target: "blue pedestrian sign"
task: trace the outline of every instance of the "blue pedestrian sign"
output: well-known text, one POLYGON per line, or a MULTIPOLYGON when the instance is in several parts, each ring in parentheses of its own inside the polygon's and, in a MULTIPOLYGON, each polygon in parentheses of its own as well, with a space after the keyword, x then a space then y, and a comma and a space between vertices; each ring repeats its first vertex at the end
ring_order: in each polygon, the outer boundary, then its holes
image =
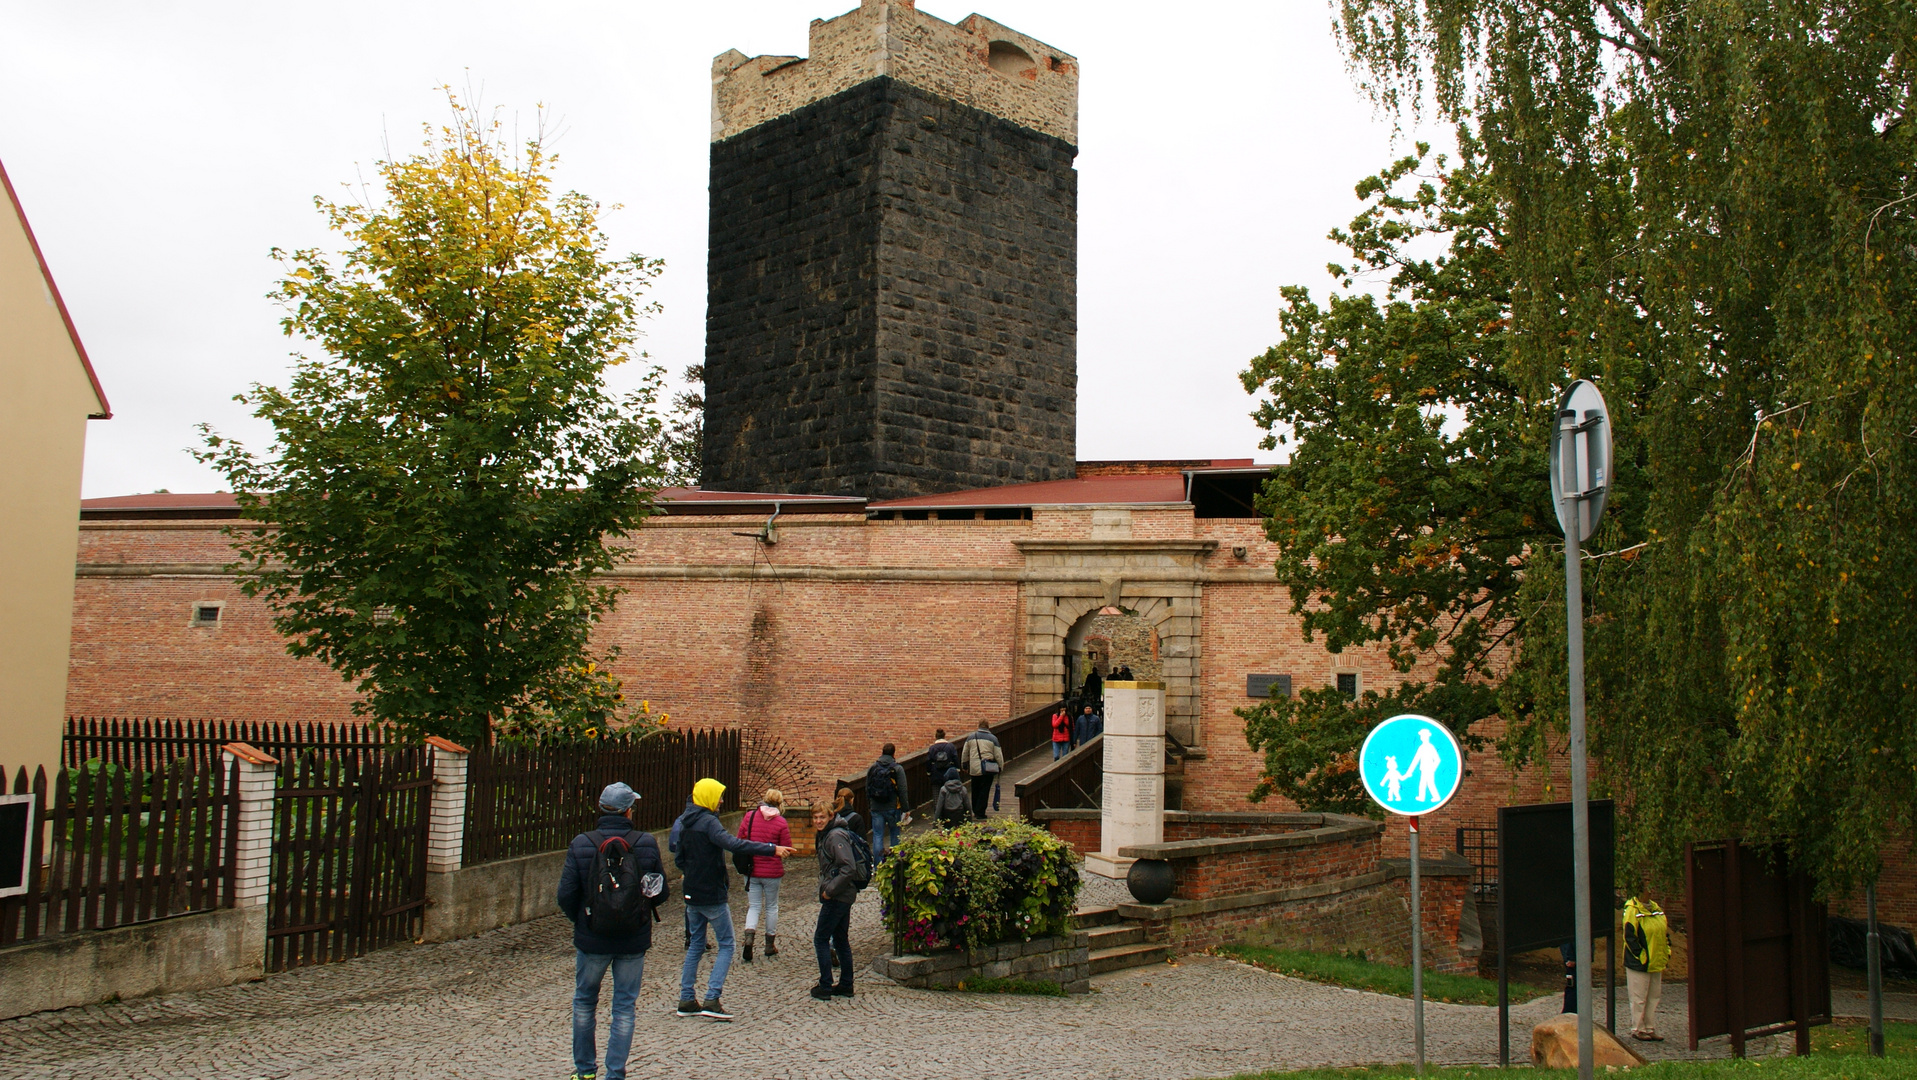
POLYGON ((1445 725, 1431 718, 1414 714, 1402 714, 1383 721, 1367 736, 1359 755, 1360 778, 1368 794, 1389 812, 1408 816, 1430 814, 1442 806, 1456 793, 1463 775, 1462 752, 1456 739, 1445 725))

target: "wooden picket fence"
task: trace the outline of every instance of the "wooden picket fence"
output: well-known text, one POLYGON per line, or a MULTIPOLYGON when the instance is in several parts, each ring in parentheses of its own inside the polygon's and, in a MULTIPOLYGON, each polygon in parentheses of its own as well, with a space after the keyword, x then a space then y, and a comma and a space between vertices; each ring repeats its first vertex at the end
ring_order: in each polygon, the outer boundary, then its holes
MULTIPOLYGON (((143 770, 102 763, 56 771, 51 778, 39 768, 30 783, 24 768, 17 771, 6 807, 29 822, 23 891, 0 899, 0 947, 63 932, 105 929, 232 905, 236 869, 238 772, 217 762, 209 765, 188 760, 143 770)), ((5 769, 0 767, 0 795, 5 795, 5 769)))
POLYGON ((663 731, 631 744, 610 743, 585 746, 484 748, 473 751, 468 764, 467 808, 462 859, 468 865, 563 849, 575 835, 594 827, 598 794, 613 781, 624 781, 641 795, 635 820, 641 829, 666 828, 682 810, 696 780, 708 776, 727 785, 721 812, 739 809, 741 738, 736 728, 693 732, 663 731))

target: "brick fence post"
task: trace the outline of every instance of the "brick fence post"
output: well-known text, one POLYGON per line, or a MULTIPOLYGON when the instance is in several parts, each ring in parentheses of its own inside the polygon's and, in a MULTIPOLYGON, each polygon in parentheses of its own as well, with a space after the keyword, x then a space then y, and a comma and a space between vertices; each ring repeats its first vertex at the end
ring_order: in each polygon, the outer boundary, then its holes
POLYGON ((433 783, 428 832, 427 869, 432 875, 460 870, 463 863, 463 841, 467 807, 467 779, 470 754, 466 748, 440 737, 434 736, 426 740, 432 763, 433 783))
POLYGON ((231 906, 238 908, 265 906, 269 897, 272 856, 273 817, 278 760, 245 743, 227 743, 221 748, 225 757, 238 763, 238 812, 233 825, 237 841, 231 906))

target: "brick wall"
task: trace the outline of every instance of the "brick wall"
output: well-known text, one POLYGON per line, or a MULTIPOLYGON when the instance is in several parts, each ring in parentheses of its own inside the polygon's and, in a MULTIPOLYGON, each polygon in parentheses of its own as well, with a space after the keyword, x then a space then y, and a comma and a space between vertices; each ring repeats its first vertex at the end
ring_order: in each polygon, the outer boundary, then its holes
POLYGON ((1340 880, 1374 871, 1379 863, 1379 847, 1377 835, 1342 836, 1307 845, 1240 851, 1172 861, 1177 883, 1173 895, 1176 899, 1202 900, 1278 888, 1340 880))

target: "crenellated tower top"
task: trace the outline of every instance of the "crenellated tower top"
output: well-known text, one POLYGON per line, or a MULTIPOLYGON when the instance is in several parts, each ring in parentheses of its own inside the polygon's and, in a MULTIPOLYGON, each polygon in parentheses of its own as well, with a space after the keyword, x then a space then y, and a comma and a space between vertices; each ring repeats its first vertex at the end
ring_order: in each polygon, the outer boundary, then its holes
POLYGON ((917 10, 913 0, 862 0, 859 8, 833 19, 811 21, 808 57, 776 56, 747 57, 731 49, 714 60, 711 138, 715 143, 876 77, 886 76, 1076 145, 1078 61, 1070 55, 975 13, 954 25, 917 10))

